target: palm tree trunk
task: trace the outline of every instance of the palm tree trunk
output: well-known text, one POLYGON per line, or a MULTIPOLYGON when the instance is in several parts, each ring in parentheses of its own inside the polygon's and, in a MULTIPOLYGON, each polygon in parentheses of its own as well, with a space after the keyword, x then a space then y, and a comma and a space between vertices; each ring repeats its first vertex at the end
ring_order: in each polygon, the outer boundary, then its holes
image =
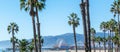
POLYGON ((85 52, 88 52, 88 43, 87 36, 88 38, 87 34, 87 30, 86 27, 87 29, 86 25, 86 21, 85 10, 85 2, 84 4, 83 0, 81 0, 82 2, 80 5, 82 15, 83 27, 84 35, 85 39, 84 37, 85 43, 85 52))
POLYGON ((90 27, 90 20, 89 7, 89 0, 86 0, 87 6, 87 26, 88 30, 87 28, 88 34, 88 41, 89 39, 88 43, 89 41, 89 52, 91 52, 91 40, 90 27))
POLYGON ((35 19, 35 13, 33 5, 35 1, 33 3, 33 0, 31 0, 32 4, 31 5, 30 13, 29 13, 32 18, 33 30, 34 40, 35 52, 38 52, 37 45, 37 44, 36 41, 37 43, 36 38, 36 32, 35 19))
POLYGON ((112 31, 110 29, 110 52, 112 52, 112 31))
POLYGON ((99 52, 101 52, 100 41, 99 43, 99 52))
POLYGON ((110 52, 110 48, 111 50, 110 46, 111 47, 110 43, 111 45, 110 38, 110 34, 112 33, 109 32, 110 30, 108 32, 109 36, 108 34, 108 52, 110 52))
POLYGON ((34 38, 35 52, 38 52, 36 40, 36 31, 35 20, 34 16, 32 16, 33 30, 34 38))
POLYGON ((12 39, 13 43, 12 41, 13 45, 13 52, 15 52, 15 46, 14 35, 14 29, 12 29, 12 35, 13 41, 12 39))
POLYGON ((41 52, 41 41, 40 37, 41 39, 40 34, 40 25, 39 21, 38 10, 36 6, 36 14, 37 22, 37 26, 38 38, 38 49, 39 47, 38 51, 41 52))
MULTIPOLYGON (((119 13, 118 15, 118 29, 119 33, 118 31, 119 34, 118 34, 120 38, 120 26, 119 17, 119 13)), ((119 45, 118 43, 117 52, 118 52, 118 49, 119 45)))
POLYGON ((33 49, 29 49, 29 52, 33 52, 33 49))
POLYGON ((114 35, 113 36, 113 31, 111 29, 111 46, 112 52, 113 52, 114 49, 113 48, 114 44, 112 40, 112 38, 114 35))
POLYGON ((105 41, 105 30, 104 33, 104 52, 106 52, 105 41))
POLYGON ((119 35, 120 37, 120 28, 119 17, 119 13, 118 15, 118 29, 119 33, 118 31, 119 35))
POLYGON ((75 47, 75 51, 77 52, 77 44, 76 35, 75 26, 73 24, 73 28, 74 36, 75 47))
MULTIPOLYGON (((38 38, 38 49, 39 47, 38 52, 41 52, 41 43, 40 30, 40 24, 39 19, 37 6, 36 7, 36 14, 37 22, 37 26, 38 38)), ((35 1, 38 2, 38 0, 35 1)))
POLYGON ((96 52, 95 49, 95 43, 93 39, 93 44, 94 52, 96 52))
POLYGON ((118 48, 119 46, 117 44, 116 48, 116 52, 118 52, 118 48))

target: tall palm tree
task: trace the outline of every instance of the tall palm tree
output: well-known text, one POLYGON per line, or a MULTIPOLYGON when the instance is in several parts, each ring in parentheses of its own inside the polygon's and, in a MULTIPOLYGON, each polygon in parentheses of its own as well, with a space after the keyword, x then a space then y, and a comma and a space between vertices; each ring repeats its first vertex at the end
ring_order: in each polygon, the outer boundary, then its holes
POLYGON ((13 43, 12 41, 13 47, 13 52, 15 52, 15 39, 14 41, 15 36, 14 38, 15 32, 16 34, 19 30, 19 29, 18 25, 14 22, 12 22, 11 24, 10 22, 10 26, 9 24, 7 28, 9 34, 12 33, 12 36, 13 40, 12 38, 13 43))
POLYGON ((35 18, 35 9, 34 11, 35 7, 35 4, 36 6, 35 0, 20 0, 20 8, 26 10, 24 11, 29 11, 29 14, 32 18, 33 29, 34 41, 35 41, 34 44, 35 48, 35 52, 39 52, 38 51, 36 40, 36 31, 35 18))
MULTIPOLYGON (((103 30, 104 34, 104 39, 105 39, 105 33, 107 30, 107 23, 106 22, 102 22, 100 25, 100 29, 103 30)), ((104 48, 105 52, 106 52, 105 41, 105 40, 104 41, 104 48)))
POLYGON ((119 4, 120 5, 119 1, 120 3, 120 1, 116 0, 114 0, 113 4, 111 5, 111 9, 110 10, 114 15, 115 18, 117 14, 118 20, 119 21, 120 8, 119 4))
POLYGON ((113 31, 114 31, 115 36, 112 37, 112 41, 114 44, 116 48, 115 47, 116 52, 118 52, 118 49, 120 42, 118 30, 118 27, 114 27, 113 31))
POLYGON ((120 4, 118 0, 114 0, 113 4, 111 5, 111 9, 110 10, 114 15, 115 18, 117 14, 118 16, 118 20, 119 22, 119 18, 120 8, 119 4, 120 6, 120 4))
POLYGON ((110 11, 114 14, 114 16, 115 18, 117 14, 118 20, 118 24, 117 22, 118 26, 118 33, 120 37, 120 22, 119 24, 120 20, 119 22, 120 9, 120 0, 114 0, 114 2, 113 3, 110 11))
POLYGON ((74 35, 74 39, 76 52, 77 52, 77 46, 76 33, 76 29, 74 28, 78 27, 79 23, 79 19, 76 13, 71 13, 70 16, 68 16, 69 19, 68 24, 72 26, 74 35))
MULTIPOLYGON (((111 37, 112 38, 114 36, 113 33, 116 26, 117 28, 117 22, 113 19, 112 19, 108 22, 110 23, 109 27, 110 26, 111 37)), ((113 45, 114 47, 113 43, 111 38, 111 40, 111 47, 113 52, 113 45)))
POLYGON ((95 52, 95 36, 96 32, 94 28, 91 28, 92 40, 94 52, 95 52))
POLYGON ((117 22, 113 19, 111 19, 111 20, 107 22, 109 33, 109 47, 110 45, 109 49, 110 47, 109 51, 113 51, 113 45, 112 41, 113 33, 112 33, 114 29, 114 27, 116 27, 117 22))
POLYGON ((117 14, 118 21, 117 25, 118 29, 118 33, 120 38, 120 22, 119 24, 120 20, 119 22, 120 10, 120 0, 114 0, 113 5, 112 3, 111 11, 114 15, 115 18, 117 14))
POLYGON ((35 4, 36 3, 35 7, 36 9, 36 14, 37 22, 37 26, 38 38, 38 46, 39 50, 37 51, 41 52, 41 46, 40 33, 40 24, 39 19, 38 10, 41 11, 42 11, 42 10, 45 6, 45 0, 36 0, 35 4))
POLYGON ((82 17, 83 25, 84 36, 85 38, 84 37, 85 41, 85 52, 88 52, 89 47, 88 45, 88 41, 87 28, 86 19, 86 15, 85 11, 86 13, 85 9, 85 5, 86 5, 84 1, 85 0, 81 0, 81 4, 80 5, 82 17))
POLYGON ((89 52, 91 52, 91 39, 90 28, 91 28, 90 24, 91 26, 90 22, 90 18, 89 7, 89 0, 86 0, 86 6, 87 4, 86 8, 87 14, 87 19, 86 17, 87 21, 87 29, 88 33, 87 36, 88 34, 88 38, 89 42, 88 40, 89 44, 89 52))

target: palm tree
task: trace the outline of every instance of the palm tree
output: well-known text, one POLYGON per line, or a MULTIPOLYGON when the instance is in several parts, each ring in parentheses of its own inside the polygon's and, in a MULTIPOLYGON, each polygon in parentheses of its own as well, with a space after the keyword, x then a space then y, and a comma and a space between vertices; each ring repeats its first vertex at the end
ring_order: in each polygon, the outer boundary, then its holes
POLYGON ((79 23, 79 18, 78 18, 76 13, 71 13, 70 16, 68 16, 69 19, 68 24, 72 26, 74 35, 75 46, 76 52, 77 52, 77 43, 76 36, 76 32, 75 28, 78 27, 79 23))
POLYGON ((105 48, 105 52, 106 52, 106 42, 109 40, 105 37, 101 38, 103 39, 103 43, 105 48), (105 43, 104 44, 104 42, 105 42, 105 43))
POLYGON ((114 30, 115 36, 112 37, 112 41, 114 44, 116 48, 115 47, 116 51, 117 52, 118 52, 118 49, 120 42, 118 31, 118 27, 114 27, 113 32, 114 30))
POLYGON ((113 51, 112 48, 113 50, 113 45, 112 41, 113 33, 112 33, 114 29, 114 27, 116 27, 117 22, 113 19, 111 19, 111 20, 107 22, 108 28, 107 28, 109 32, 109 43, 108 41, 110 48, 109 46, 109 51, 113 51))
POLYGON ((118 0, 114 0, 113 4, 111 5, 111 9, 110 10, 114 15, 115 18, 117 14, 118 16, 118 20, 119 22, 119 18, 120 8, 119 4, 120 6, 120 4, 118 0))
POLYGON ((28 52, 32 52, 34 48, 34 44, 33 46, 32 42, 28 45, 28 49, 31 51, 28 52))
POLYGON ((9 24, 7 29, 9 34, 12 33, 13 43, 12 41, 13 47, 13 52, 15 52, 15 39, 14 41, 15 36, 14 38, 15 32, 16 34, 19 30, 19 29, 18 25, 14 22, 12 22, 11 24, 10 22, 10 26, 9 24))
POLYGON ((29 11, 29 14, 32 18, 33 29, 34 39, 35 43, 34 41, 35 51, 36 52, 38 52, 36 40, 36 31, 35 18, 35 11, 34 11, 36 3, 35 4, 35 0, 20 0, 20 6, 21 10, 22 8, 26 11, 29 11))
POLYGON ((119 37, 120 36, 116 35, 112 38, 112 40, 116 47, 115 51, 118 52, 118 45, 116 44, 119 44, 118 40, 119 42, 119 37))
POLYGON ((26 39, 21 39, 23 40, 19 40, 18 43, 17 41, 18 47, 20 50, 20 52, 27 52, 29 50, 27 50, 29 43, 26 39))
POLYGON ((92 40, 94 52, 95 52, 95 45, 94 40, 95 42, 95 36, 96 32, 94 28, 91 28, 92 40))
POLYGON ((100 43, 101 45, 101 40, 102 40, 100 36, 96 37, 95 38, 95 43, 96 41, 99 45, 99 52, 101 52, 101 51, 100 48, 101 50, 100 43))
POLYGON ((87 19, 86 17, 87 21, 87 28, 88 34, 89 46, 89 52, 91 52, 91 36, 90 31, 91 25, 90 27, 91 23, 90 25, 90 20, 89 7, 89 0, 86 0, 86 4, 87 4, 86 8, 87 14, 87 19))
POLYGON ((118 16, 118 21, 119 21, 120 9, 120 0, 114 0, 113 4, 110 6, 112 6, 110 11, 114 14, 114 16, 115 18, 117 14, 118 15, 117 18, 118 16))
POLYGON ((30 51, 31 52, 33 51, 34 47, 33 45, 29 45, 28 48, 30 51))
MULTIPOLYGON (((109 27, 110 26, 111 37, 112 38, 114 36, 113 33, 116 26, 117 28, 117 22, 113 19, 112 19, 108 22, 110 23, 109 27)), ((114 47, 112 40, 111 38, 111 40, 111 43, 112 45, 111 46, 113 52, 113 45, 114 47)))
POLYGON ((111 11, 114 15, 115 18, 117 14, 118 21, 117 26, 118 24, 117 28, 118 26, 118 34, 120 38, 120 22, 119 24, 120 20, 119 22, 120 9, 120 0, 114 0, 113 5, 112 3, 111 11))
POLYGON ((80 5, 82 17, 83 25, 84 36, 85 38, 84 37, 85 41, 85 52, 88 52, 89 47, 88 46, 88 41, 87 28, 86 19, 86 15, 85 11, 86 13, 85 9, 85 5, 86 5, 84 1, 82 0, 81 0, 81 4, 80 5))
MULTIPOLYGON (((105 38, 105 33, 107 30, 107 23, 106 22, 102 22, 100 25, 100 29, 103 30, 104 34, 104 38, 105 38)), ((104 39, 104 47, 105 52, 106 52, 105 41, 104 39)))
POLYGON ((41 52, 41 47, 40 34, 40 24, 39 19, 38 10, 41 11, 42 11, 43 7, 44 9, 45 4, 45 0, 36 0, 36 14, 37 22, 37 26, 38 38, 38 43, 39 47, 38 45, 39 50, 37 51, 41 52))

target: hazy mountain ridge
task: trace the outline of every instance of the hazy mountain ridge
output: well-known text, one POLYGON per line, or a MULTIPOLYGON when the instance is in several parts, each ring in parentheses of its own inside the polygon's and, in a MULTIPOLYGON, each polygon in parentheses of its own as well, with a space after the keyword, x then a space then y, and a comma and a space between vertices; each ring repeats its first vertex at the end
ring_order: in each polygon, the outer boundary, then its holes
MULTIPOLYGON (((60 40, 62 40, 67 44, 71 46, 72 45, 74 45, 74 40, 73 33, 65 33, 67 34, 63 34, 55 36, 43 36, 44 40, 44 42, 43 47, 46 48, 50 48, 57 44, 60 40)), ((10 44, 12 43, 8 40, 4 41, 0 41, 0 49, 9 48, 10 48, 12 44, 10 44)), ((77 38, 77 40, 78 42, 76 43, 81 43, 82 47, 84 44, 84 35, 82 34, 76 34, 77 38)), ((99 32, 95 34, 97 35, 95 36, 99 36, 103 37, 104 35, 104 33, 99 32)), ((31 39, 28 40, 31 41, 31 39)), ((107 37, 107 34, 106 35, 107 37)))

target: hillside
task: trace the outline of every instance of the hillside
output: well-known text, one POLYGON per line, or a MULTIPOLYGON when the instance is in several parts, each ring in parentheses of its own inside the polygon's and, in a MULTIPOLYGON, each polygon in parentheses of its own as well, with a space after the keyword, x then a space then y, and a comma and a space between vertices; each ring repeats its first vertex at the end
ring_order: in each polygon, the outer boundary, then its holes
MULTIPOLYGON (((51 48, 57 44, 59 44, 60 40, 61 41, 66 44, 70 46, 74 45, 73 33, 65 33, 67 34, 63 34, 55 36, 43 36, 44 40, 44 43, 43 48, 51 48)), ((8 48, 11 47, 12 44, 11 44, 9 40, 5 40, 7 41, 0 41, 0 49, 8 48)), ((77 40, 78 46, 83 46, 84 44, 83 45, 84 41, 84 35, 82 34, 77 34, 76 37, 77 35, 77 40)), ((96 36, 100 36, 103 37, 104 35, 104 33, 98 32, 97 34, 96 32, 96 36)), ((30 38, 29 41, 31 40, 30 38)), ((106 36, 107 36, 107 35, 106 34, 106 36)))

